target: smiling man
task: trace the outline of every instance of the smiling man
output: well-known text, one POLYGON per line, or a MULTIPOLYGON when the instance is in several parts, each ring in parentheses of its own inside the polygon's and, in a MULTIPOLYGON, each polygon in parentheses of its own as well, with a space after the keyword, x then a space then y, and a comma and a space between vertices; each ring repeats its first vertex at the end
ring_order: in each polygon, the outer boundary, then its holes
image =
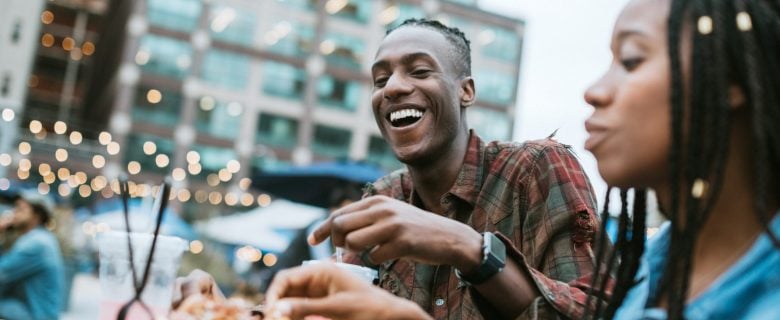
POLYGON ((599 226, 594 208, 595 201, 588 178, 567 147, 550 139, 522 143, 484 142, 467 126, 466 109, 474 104, 476 95, 471 69, 469 40, 457 29, 447 27, 435 21, 413 19, 388 32, 377 53, 371 71, 374 83, 372 106, 376 121, 384 137, 406 168, 382 178, 370 187, 364 199, 335 211, 308 239, 312 245, 331 237, 335 245, 349 248, 348 261, 379 268, 379 286, 398 296, 412 300, 437 319, 563 318, 581 318, 594 266, 593 237, 599 226))

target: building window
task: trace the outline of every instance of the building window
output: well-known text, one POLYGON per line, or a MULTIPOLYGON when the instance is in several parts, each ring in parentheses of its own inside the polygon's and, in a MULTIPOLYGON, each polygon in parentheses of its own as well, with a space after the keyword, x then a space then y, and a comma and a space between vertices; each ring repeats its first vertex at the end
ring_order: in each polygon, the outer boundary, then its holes
POLYGON ((283 3, 286 5, 300 9, 303 9, 308 11, 312 11, 316 9, 318 0, 278 0, 278 1, 283 3))
POLYGON ((360 97, 361 84, 359 82, 337 79, 328 75, 324 75, 318 80, 317 91, 320 103, 325 106, 350 111, 354 111, 357 107, 360 97))
POLYGON ((11 36, 11 42, 12 44, 16 44, 20 40, 21 34, 22 23, 20 19, 17 19, 14 24, 12 29, 11 36))
POLYGON ((256 15, 251 11, 240 8, 235 8, 223 5, 219 5, 214 7, 211 13, 209 29, 212 39, 248 46, 253 44, 255 28, 255 23, 257 19, 256 15))
POLYGON ((175 151, 175 144, 171 139, 145 134, 131 133, 128 138, 128 148, 125 155, 126 162, 132 161, 136 161, 140 163, 142 172, 150 172, 162 174, 169 172, 170 164, 162 168, 158 167, 156 163, 156 154, 163 154, 167 156, 169 160, 169 164, 173 160, 173 156, 175 151), (146 155, 144 152, 144 144, 148 141, 154 143, 156 151, 153 155, 146 155))
POLYGON ((369 142, 369 147, 367 157, 368 162, 375 164, 386 170, 394 170, 402 167, 402 164, 397 159, 388 143, 381 137, 371 136, 369 142))
POLYGON ((222 50, 212 49, 205 55, 203 64, 202 79, 212 84, 225 88, 236 90, 244 90, 249 77, 251 59, 247 56, 222 50))
POLYGON ((475 83, 478 100, 488 101, 489 102, 499 104, 510 104, 513 102, 516 89, 516 80, 513 76, 492 70, 485 70, 476 72, 475 83))
POLYGON ((495 59, 501 60, 506 62, 515 63, 518 57, 520 48, 520 38, 515 32, 506 29, 494 27, 487 27, 477 35, 477 43, 482 47, 481 51, 484 56, 495 59))
MULTIPOLYGON (((362 23, 366 23, 370 17, 372 12, 372 6, 374 1, 368 0, 350 0, 341 8, 326 4, 326 10, 328 13, 335 14, 335 16, 345 18, 362 23)), ((331 1, 331 3, 335 3, 338 1, 331 1)))
POLYGON ((186 32, 191 32, 196 29, 202 8, 200 0, 147 0, 147 17, 150 24, 174 30, 186 32))
POLYGON ((302 99, 305 86, 306 76, 305 71, 292 65, 268 61, 264 63, 263 70, 263 90, 265 94, 287 98, 302 99))
POLYGON ((414 18, 418 19, 425 18, 426 16, 425 12, 417 6, 414 6, 406 4, 396 4, 398 5, 390 6, 384 10, 380 19, 381 22, 387 24, 388 28, 394 28, 400 25, 404 21, 408 19, 414 18), (394 10, 392 7, 398 8, 394 10))
POLYGON ((134 107, 132 111, 133 122, 149 123, 170 128, 174 127, 179 123, 180 110, 182 102, 182 95, 178 92, 164 90, 143 86, 139 86, 136 93, 134 107))
POLYGON ((511 128, 512 120, 508 114, 476 106, 467 109, 468 124, 476 130, 479 135, 486 141, 507 141, 511 139, 511 128))
POLYGON ((335 65, 355 69, 359 69, 361 64, 362 55, 365 51, 365 45, 363 40, 340 33, 329 33, 321 44, 319 50, 324 54, 327 61, 335 65))
POLYGON ((186 76, 191 63, 192 48, 189 43, 171 38, 148 34, 140 40, 140 48, 135 57, 136 63, 141 65, 143 71, 159 75, 182 79, 186 76))
POLYGON ((321 125, 316 125, 314 129, 314 134, 312 146, 312 151, 317 154, 331 158, 348 158, 351 140, 351 134, 350 130, 321 125))
POLYGON ((297 145, 298 135, 298 121, 294 119, 286 117, 269 114, 261 114, 258 121, 256 138, 257 143, 288 149, 292 149, 297 145))
POLYGON ((263 36, 264 42, 268 47, 269 51, 275 52, 280 54, 303 57, 309 54, 313 48, 312 44, 314 36, 314 30, 311 25, 283 20, 272 25, 271 29, 266 32, 263 36))
POLYGON ((243 114, 244 108, 239 102, 232 102, 226 103, 207 96, 199 99, 197 112, 196 127, 197 131, 208 134, 215 137, 227 139, 233 139, 237 138, 240 130, 241 122, 241 115, 243 114))
POLYGON ((191 149, 199 153, 200 157, 201 172, 196 176, 205 179, 210 174, 217 174, 222 169, 226 168, 228 161, 237 159, 237 155, 234 149, 200 145, 194 145, 191 149))
POLYGON ((9 95, 10 91, 11 81, 11 74, 6 72, 3 76, 2 81, 2 83, 0 83, 0 96, 4 97, 9 95))

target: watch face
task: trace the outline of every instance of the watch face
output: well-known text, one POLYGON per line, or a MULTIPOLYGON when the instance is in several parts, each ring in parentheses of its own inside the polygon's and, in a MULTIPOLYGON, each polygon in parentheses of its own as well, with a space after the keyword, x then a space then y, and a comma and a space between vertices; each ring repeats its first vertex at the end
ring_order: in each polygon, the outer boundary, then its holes
POLYGON ((499 260, 502 264, 505 262, 506 252, 506 247, 502 241, 496 236, 492 233, 489 233, 485 240, 487 245, 487 249, 491 252, 486 252, 486 256, 489 254, 499 260))

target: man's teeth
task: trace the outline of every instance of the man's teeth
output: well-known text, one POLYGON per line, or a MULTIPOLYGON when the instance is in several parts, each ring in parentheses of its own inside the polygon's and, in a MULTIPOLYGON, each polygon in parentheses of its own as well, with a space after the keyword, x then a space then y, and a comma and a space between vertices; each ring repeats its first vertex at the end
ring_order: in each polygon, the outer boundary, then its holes
POLYGON ((390 116, 390 120, 393 121, 409 117, 414 117, 418 118, 422 117, 423 113, 424 112, 413 109, 402 109, 404 110, 399 110, 391 113, 390 116))

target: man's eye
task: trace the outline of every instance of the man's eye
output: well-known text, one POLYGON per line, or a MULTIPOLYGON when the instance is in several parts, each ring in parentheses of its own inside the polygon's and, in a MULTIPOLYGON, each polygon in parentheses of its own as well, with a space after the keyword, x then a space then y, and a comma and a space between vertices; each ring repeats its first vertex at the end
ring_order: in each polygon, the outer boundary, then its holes
POLYGON ((430 75, 431 70, 427 69, 415 69, 411 74, 415 76, 427 76, 429 73, 430 75))
POLYGON ((386 77, 382 77, 374 80, 374 86, 378 88, 384 87, 387 81, 387 79, 386 77))

